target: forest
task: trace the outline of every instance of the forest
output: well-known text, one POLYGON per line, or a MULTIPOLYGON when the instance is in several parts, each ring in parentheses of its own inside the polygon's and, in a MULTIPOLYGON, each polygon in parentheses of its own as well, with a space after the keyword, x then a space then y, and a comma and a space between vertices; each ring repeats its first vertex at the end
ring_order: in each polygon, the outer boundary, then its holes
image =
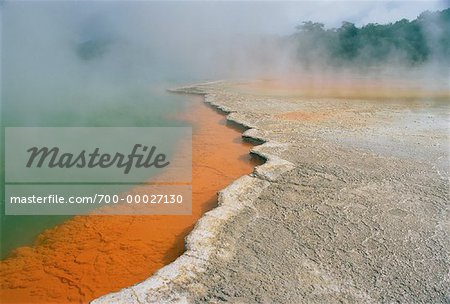
POLYGON ((450 64, 450 8, 442 11, 433 12, 427 11, 422 13, 414 20, 403 19, 393 23, 385 24, 372 23, 359 27, 350 22, 344 21, 340 27, 327 29, 324 24, 310 21, 304 22, 296 28, 296 32, 288 38, 295 43, 298 59, 306 65, 318 64, 340 66, 350 64, 356 64, 364 66, 371 66, 383 63, 401 63, 411 65, 419 65, 427 62, 434 61, 444 64, 450 64))

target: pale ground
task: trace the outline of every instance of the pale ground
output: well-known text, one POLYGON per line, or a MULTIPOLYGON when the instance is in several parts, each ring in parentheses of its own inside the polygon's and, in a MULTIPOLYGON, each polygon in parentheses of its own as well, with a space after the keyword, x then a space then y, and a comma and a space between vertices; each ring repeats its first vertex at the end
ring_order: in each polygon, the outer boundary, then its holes
POLYGON ((188 251, 183 257, 148 280, 133 287, 100 299, 95 303, 111 303, 120 299, 127 302, 252 303, 450 303, 450 282, 449 139, 450 100, 430 101, 425 97, 415 100, 401 101, 326 99, 265 93, 259 94, 240 86, 223 83, 211 83, 179 90, 185 92, 205 94, 208 102, 230 113, 229 119, 251 127, 244 135, 252 139, 259 138, 269 143, 256 147, 255 152, 269 158, 269 163, 224 191, 219 201, 222 206, 199 223, 187 242, 188 251))

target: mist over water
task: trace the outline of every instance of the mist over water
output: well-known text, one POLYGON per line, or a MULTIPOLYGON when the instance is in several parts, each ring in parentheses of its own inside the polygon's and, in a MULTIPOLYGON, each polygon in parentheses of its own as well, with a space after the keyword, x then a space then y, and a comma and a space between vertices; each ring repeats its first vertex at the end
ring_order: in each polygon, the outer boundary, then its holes
MULTIPOLYGON (((329 27, 337 27, 345 18, 360 25, 370 22, 391 22, 404 17, 414 19, 425 9, 435 10, 445 8, 446 2, 419 2, 411 4, 404 2, 375 3, 371 2, 348 3, 308 2, 130 2, 102 1, 40 2, 0 1, 1 19, 2 125, 8 126, 177 126, 183 123, 169 118, 189 106, 184 97, 167 94, 165 90, 176 85, 207 80, 230 79, 280 78, 292 80, 307 74, 320 83, 325 75, 328 80, 338 73, 352 74, 349 70, 306 69, 298 60, 296 50, 287 38, 295 32, 295 26, 306 20, 322 22, 329 27)), ((9 217, 2 215, 2 231, 9 231, 2 235, 2 255, 17 246, 30 242, 40 231, 65 219, 60 217, 9 217)), ((415 69, 413 75, 419 80, 435 85, 436 71, 443 68, 435 63, 427 69, 415 69)), ((390 67, 383 72, 408 76, 409 67, 390 67)))
MULTIPOLYGON (((317 78, 343 72, 347 77, 355 67, 350 65, 337 69, 329 65, 322 50, 310 41, 299 40, 292 44, 288 38, 302 21, 322 22, 328 27, 339 26, 343 20, 350 20, 356 24, 395 21, 405 17, 415 19, 423 10, 446 8, 445 2, 415 3, 409 5, 405 2, 358 3, 298 2, 230 2, 93 2, 85 1, 63 2, 17 2, 2 3, 2 88, 3 120, 5 125, 110 126, 164 124, 167 110, 179 107, 174 96, 166 95, 163 91, 174 84, 205 80, 278 77, 291 78, 313 74, 317 78), (299 59, 308 48, 311 54, 304 63, 299 59), (351 13, 341 9, 352 7, 351 13), (334 10, 343 14, 330 14, 334 10)), ((424 67, 415 68, 413 73, 405 73, 406 67, 390 61, 370 74, 380 74, 380 68, 385 73, 427 79, 434 73, 445 71, 445 67, 436 60, 424 67)))

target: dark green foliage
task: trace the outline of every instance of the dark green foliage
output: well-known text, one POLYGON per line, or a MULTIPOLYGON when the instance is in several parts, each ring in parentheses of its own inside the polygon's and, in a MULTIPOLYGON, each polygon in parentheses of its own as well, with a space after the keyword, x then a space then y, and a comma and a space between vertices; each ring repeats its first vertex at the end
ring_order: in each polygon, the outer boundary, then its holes
POLYGON ((297 43, 299 59, 308 64, 319 59, 321 63, 331 63, 337 65, 341 65, 349 62, 370 65, 395 61, 415 65, 423 63, 431 59, 438 60, 445 64, 450 63, 450 8, 439 12, 424 12, 416 19, 412 21, 405 19, 392 23, 382 25, 378 24, 368 24, 359 28, 349 22, 343 22, 341 28, 326 29, 323 24, 309 21, 297 26, 297 31, 291 38, 297 43))
POLYGON ((345 59, 354 59, 358 55, 360 47, 361 47, 360 30, 356 28, 354 24, 344 21, 339 29, 336 30, 338 38, 338 44, 334 53, 338 56, 345 59))
POLYGON ((80 58, 84 60, 89 60, 97 58, 102 56, 106 51, 110 43, 110 41, 105 39, 96 39, 94 40, 89 40, 82 43, 78 44, 77 49, 77 53, 80 58))

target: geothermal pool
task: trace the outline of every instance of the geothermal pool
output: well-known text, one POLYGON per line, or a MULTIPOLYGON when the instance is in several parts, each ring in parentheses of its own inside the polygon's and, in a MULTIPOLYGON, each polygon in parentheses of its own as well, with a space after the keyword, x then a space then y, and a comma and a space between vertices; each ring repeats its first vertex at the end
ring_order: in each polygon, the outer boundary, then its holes
POLYGON ((28 302, 42 303, 49 302, 86 302, 102 295, 142 281, 160 268, 176 259, 184 250, 184 238, 193 227, 202 214, 216 205, 216 193, 238 177, 251 172, 253 168, 259 161, 251 158, 249 154, 250 144, 241 141, 240 132, 226 125, 225 117, 203 103, 200 97, 183 97, 189 100, 187 110, 177 115, 176 119, 193 127, 193 198, 192 215, 186 216, 77 216, 67 220, 39 234, 33 244, 16 248, 10 256, 1 262, 2 292, 2 300, 7 303, 28 302))

